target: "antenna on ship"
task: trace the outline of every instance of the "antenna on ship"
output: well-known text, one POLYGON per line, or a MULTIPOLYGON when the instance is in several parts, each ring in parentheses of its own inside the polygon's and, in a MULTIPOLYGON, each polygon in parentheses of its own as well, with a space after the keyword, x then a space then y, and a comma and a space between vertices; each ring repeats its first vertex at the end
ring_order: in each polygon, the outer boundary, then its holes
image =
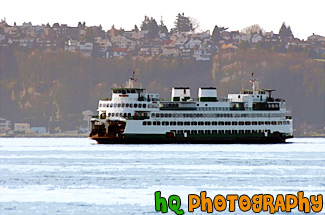
POLYGON ((254 91, 258 89, 259 87, 259 82, 257 80, 259 79, 255 78, 254 79, 254 74, 252 71, 251 76, 252 76, 250 80, 251 83, 253 84, 252 89, 254 91))
POLYGON ((135 78, 135 71, 132 72, 132 76, 133 77, 129 78, 129 88, 133 88, 134 86, 134 82, 136 81, 135 78))

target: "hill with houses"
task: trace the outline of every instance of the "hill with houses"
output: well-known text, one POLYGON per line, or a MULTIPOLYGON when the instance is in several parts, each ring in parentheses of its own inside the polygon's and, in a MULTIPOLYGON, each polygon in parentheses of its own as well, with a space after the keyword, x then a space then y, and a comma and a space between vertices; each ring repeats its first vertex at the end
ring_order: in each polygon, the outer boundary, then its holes
POLYGON ((238 31, 228 31, 224 28, 220 28, 216 27, 212 33, 208 31, 196 33, 192 31, 182 32, 174 30, 168 31, 166 26, 161 30, 157 30, 156 34, 152 36, 151 29, 142 27, 140 31, 137 26, 132 30, 116 29, 113 25, 111 29, 104 31, 101 26, 88 26, 84 23, 79 22, 76 27, 69 26, 65 24, 54 23, 53 25, 33 25, 30 22, 20 25, 9 26, 4 19, 0 23, 0 47, 13 49, 21 51, 31 51, 37 49, 46 52, 55 53, 61 50, 73 52, 77 52, 85 56, 108 58, 131 57, 137 56, 146 57, 156 56, 161 58, 174 57, 172 58, 191 59, 198 61, 210 61, 217 52, 236 52, 242 48, 258 48, 271 49, 280 52, 307 52, 313 58, 325 58, 325 37, 313 34, 305 41, 294 37, 290 29, 291 34, 281 33, 283 25, 278 33, 271 32, 253 31, 243 33, 238 31), (215 35, 217 31, 219 35, 215 35))
MULTIPOLYGON (((78 23, 77 28, 61 24, 35 26, 30 23, 10 26, 3 19, 0 24, 0 89, 1 96, 0 111, 0 128, 3 124, 13 130, 15 123, 25 123, 41 130, 48 130, 52 133, 76 130, 85 125, 81 114, 87 110, 96 111, 97 102, 99 98, 109 97, 109 88, 122 85, 134 70, 139 80, 148 91, 160 93, 163 98, 170 97, 170 88, 176 86, 191 86, 192 96, 195 97, 196 89, 203 86, 217 86, 219 98, 236 92, 243 88, 250 88, 248 81, 252 72, 260 79, 263 87, 277 89, 275 96, 285 98, 295 119, 294 126, 298 133, 307 133, 318 130, 324 133, 325 105, 325 62, 325 37, 318 35, 312 35, 305 41, 294 37, 289 27, 283 24, 278 33, 268 32, 251 28, 245 31, 227 31, 227 28, 216 26, 213 32, 180 31, 177 26, 169 31, 162 23, 156 28, 147 28, 144 24, 129 31, 113 28, 105 32, 101 26, 88 26, 84 23, 78 23)), ((148 19, 148 27, 153 20, 148 19)))

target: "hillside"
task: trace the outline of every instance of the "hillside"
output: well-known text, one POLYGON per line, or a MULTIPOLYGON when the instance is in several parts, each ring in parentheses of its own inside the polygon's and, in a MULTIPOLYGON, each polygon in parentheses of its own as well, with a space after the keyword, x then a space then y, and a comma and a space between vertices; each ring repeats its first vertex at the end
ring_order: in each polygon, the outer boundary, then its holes
POLYGON ((261 82, 261 87, 276 89, 275 96, 286 99, 288 107, 292 112, 295 119, 295 128, 299 131, 320 129, 324 127, 325 115, 325 63, 311 59, 302 53, 289 53, 285 54, 252 49, 234 54, 230 53, 220 53, 214 57, 213 61, 205 62, 178 59, 174 58, 167 59, 135 57, 117 58, 112 59, 85 57, 76 53, 61 51, 54 53, 45 53, 38 51, 27 52, 15 51, 1 46, 0 55, 0 87, 1 93, 0 116, 15 122, 27 122, 34 126, 47 126, 50 116, 61 129, 75 129, 81 121, 81 111, 88 109, 96 111, 98 99, 111 96, 109 88, 123 84, 131 76, 132 70, 136 71, 137 78, 147 90, 160 93, 162 98, 169 98, 171 86, 191 86, 193 98, 197 96, 197 88, 201 86, 216 86, 218 90, 218 96, 223 97, 230 93, 238 92, 242 87, 251 88, 248 81, 252 72, 261 82))

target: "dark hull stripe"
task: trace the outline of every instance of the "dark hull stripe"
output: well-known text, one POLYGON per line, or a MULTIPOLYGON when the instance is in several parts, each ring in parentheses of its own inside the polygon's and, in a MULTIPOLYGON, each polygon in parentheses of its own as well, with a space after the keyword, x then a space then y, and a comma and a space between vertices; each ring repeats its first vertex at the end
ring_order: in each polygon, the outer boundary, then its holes
POLYGON ((101 144, 171 144, 178 143, 185 144, 183 143, 202 144, 217 144, 244 143, 248 144, 252 143, 256 144, 261 143, 261 144, 270 143, 284 143, 286 139, 292 137, 275 137, 253 136, 242 137, 236 136, 223 136, 218 137, 214 136, 208 137, 190 137, 186 138, 182 137, 167 137, 164 135, 154 137, 154 135, 150 135, 146 136, 142 135, 134 135, 130 136, 124 136, 116 138, 94 137, 89 138, 95 140, 101 144))

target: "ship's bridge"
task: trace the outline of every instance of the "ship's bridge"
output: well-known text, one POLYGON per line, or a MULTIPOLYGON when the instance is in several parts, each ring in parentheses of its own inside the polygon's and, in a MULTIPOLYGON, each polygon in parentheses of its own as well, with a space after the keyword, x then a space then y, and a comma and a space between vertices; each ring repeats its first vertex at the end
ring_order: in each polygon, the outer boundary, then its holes
POLYGON ((159 99, 159 94, 153 93, 145 93, 145 89, 137 88, 112 88, 112 101, 118 102, 131 101, 149 101, 147 102, 154 101, 158 101, 159 99))
POLYGON ((228 97, 229 101, 234 102, 264 102, 272 100, 272 96, 271 95, 272 91, 276 91, 272 89, 260 89, 258 90, 244 90, 239 94, 229 94, 228 97))

